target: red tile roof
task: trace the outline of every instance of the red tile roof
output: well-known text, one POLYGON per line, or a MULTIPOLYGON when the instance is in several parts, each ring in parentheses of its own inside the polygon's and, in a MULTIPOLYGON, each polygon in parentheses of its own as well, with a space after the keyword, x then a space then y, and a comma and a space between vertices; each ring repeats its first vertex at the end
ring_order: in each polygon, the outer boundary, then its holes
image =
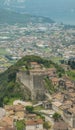
POLYGON ((26 123, 26 125, 32 125, 43 124, 43 123, 42 119, 37 119, 39 120, 28 120, 26 123))

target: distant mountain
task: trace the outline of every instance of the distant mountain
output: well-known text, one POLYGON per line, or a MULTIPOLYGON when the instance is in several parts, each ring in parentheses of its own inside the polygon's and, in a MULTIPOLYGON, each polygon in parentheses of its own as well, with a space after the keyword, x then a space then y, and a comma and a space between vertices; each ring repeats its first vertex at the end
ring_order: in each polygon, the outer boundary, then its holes
POLYGON ((28 14, 25 14, 21 13, 23 14, 15 12, 14 12, 10 10, 6 9, 0 9, 0 23, 3 23, 1 24, 6 23, 10 24, 19 23, 30 23, 28 22, 37 23, 43 23, 44 22, 49 23, 53 23, 54 21, 49 18, 41 17, 36 16, 32 16, 28 14))

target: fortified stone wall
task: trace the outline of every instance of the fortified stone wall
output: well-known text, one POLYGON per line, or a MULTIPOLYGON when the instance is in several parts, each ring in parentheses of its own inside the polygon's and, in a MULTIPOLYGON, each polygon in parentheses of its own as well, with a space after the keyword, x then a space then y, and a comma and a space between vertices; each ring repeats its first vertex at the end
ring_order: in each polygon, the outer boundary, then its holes
POLYGON ((19 80, 23 85, 24 83, 25 88, 28 88, 31 92, 31 96, 32 100, 37 100, 35 99, 39 100, 43 100, 45 97, 45 89, 43 80, 44 76, 45 75, 39 74, 41 75, 36 74, 36 75, 28 73, 30 72, 24 71, 19 71, 17 74, 17 80, 19 80))
POLYGON ((44 80, 43 82, 44 78, 44 75, 36 75, 34 76, 33 74, 33 81, 34 89, 36 93, 36 97, 35 98, 39 100, 41 99, 42 101, 45 97, 45 91, 44 80))
POLYGON ((33 76, 31 75, 26 71, 21 71, 17 73, 17 80, 19 80, 23 85, 24 83, 25 88, 28 88, 29 89, 31 93, 32 99, 34 98, 34 91, 33 80, 33 76))

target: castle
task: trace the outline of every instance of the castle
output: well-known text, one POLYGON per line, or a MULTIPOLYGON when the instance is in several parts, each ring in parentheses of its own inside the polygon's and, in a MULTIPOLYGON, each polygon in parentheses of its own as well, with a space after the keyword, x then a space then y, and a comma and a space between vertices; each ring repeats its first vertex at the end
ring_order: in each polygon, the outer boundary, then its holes
POLYGON ((44 80, 45 76, 46 76, 50 73, 52 72, 50 71, 55 71, 55 68, 54 70, 52 69, 41 68, 41 64, 40 66, 37 62, 32 62, 31 65, 31 69, 27 70, 19 70, 19 72, 17 74, 17 80, 24 85, 24 87, 28 89, 31 93, 31 99, 34 100, 44 100, 45 98, 45 94, 47 91, 46 86, 45 88, 44 80))

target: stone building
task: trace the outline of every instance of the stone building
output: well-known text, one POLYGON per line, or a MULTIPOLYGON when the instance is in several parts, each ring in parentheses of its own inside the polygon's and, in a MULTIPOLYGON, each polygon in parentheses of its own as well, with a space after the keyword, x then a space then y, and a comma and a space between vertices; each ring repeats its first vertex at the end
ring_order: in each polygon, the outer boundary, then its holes
POLYGON ((68 125, 63 121, 58 121, 60 122, 55 122, 53 128, 53 130, 69 130, 68 127, 68 125))
POLYGON ((26 122, 26 126, 25 130, 43 130, 43 123, 42 119, 37 119, 39 120, 29 120, 26 122))

